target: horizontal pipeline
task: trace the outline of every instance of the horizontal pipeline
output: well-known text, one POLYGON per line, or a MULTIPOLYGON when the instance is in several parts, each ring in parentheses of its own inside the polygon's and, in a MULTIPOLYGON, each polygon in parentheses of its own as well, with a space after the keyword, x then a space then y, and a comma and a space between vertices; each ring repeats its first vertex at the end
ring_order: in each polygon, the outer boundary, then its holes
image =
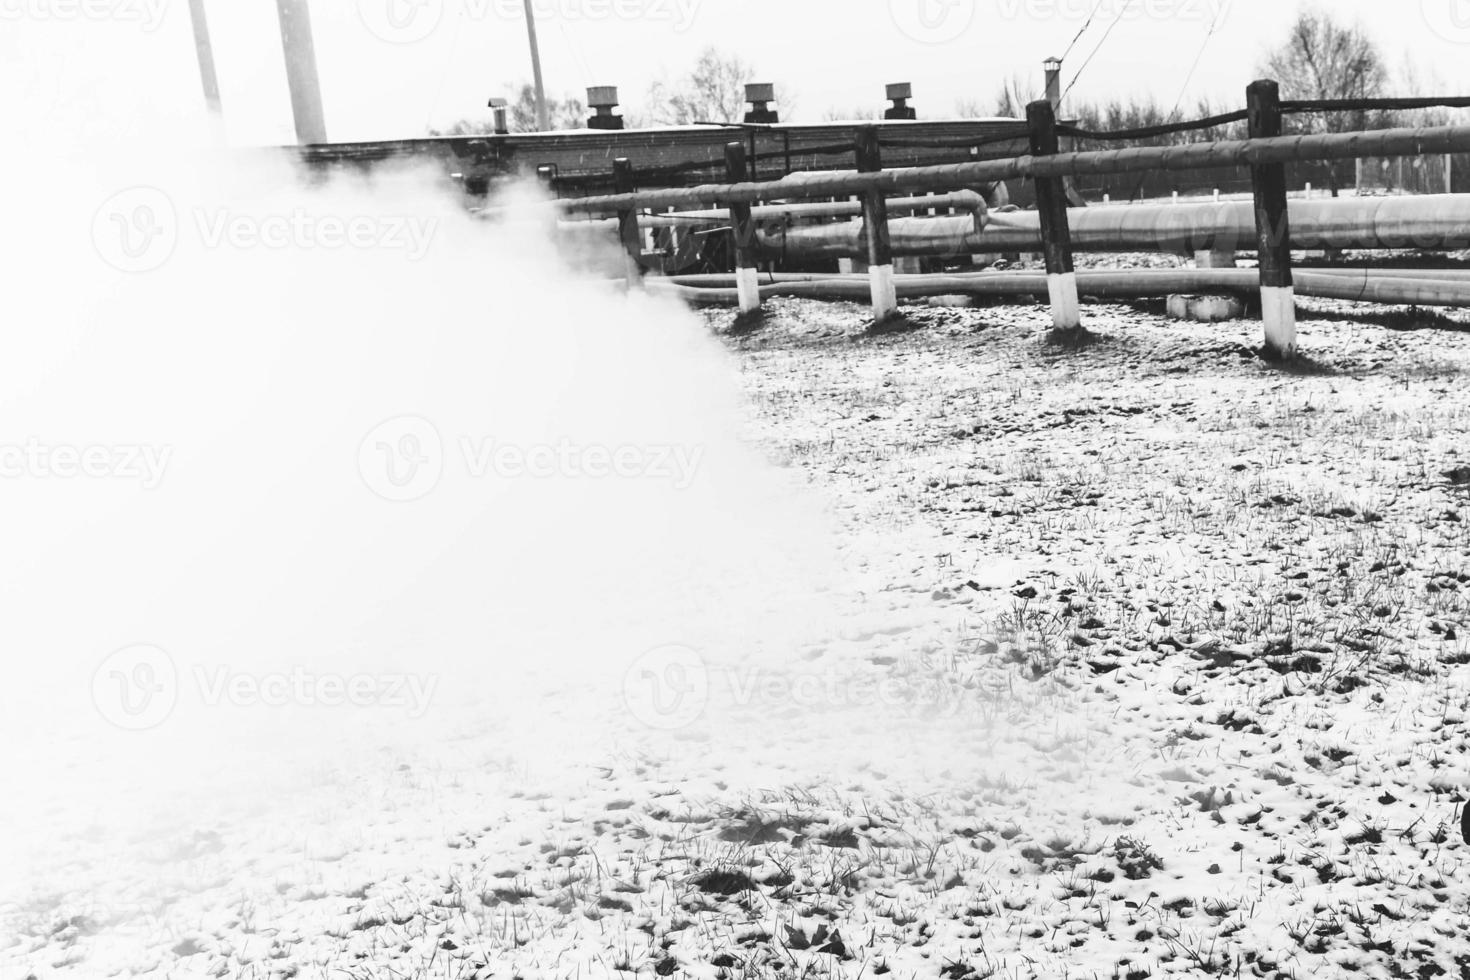
MULTIPOLYGON (((1295 269, 1295 274, 1324 275, 1355 279, 1403 279, 1460 283, 1470 283, 1470 269, 1371 269, 1344 267, 1307 267, 1295 269)), ((869 275, 864 272, 844 273, 760 273, 761 285, 805 282, 855 281, 867 283, 869 275)), ((734 288, 736 280, 732 273, 693 273, 663 277, 656 280, 683 286, 725 288, 734 288)), ((921 282, 943 278, 950 281, 997 277, 1006 273, 990 271, 981 272, 901 275, 898 281, 921 282)), ((1121 275, 1147 276, 1153 274, 1198 271, 1255 272, 1251 269, 1195 270, 1182 267, 1178 269, 1155 270, 1149 269, 1089 270, 1094 273, 1112 272, 1121 275)), ((1254 291, 1259 283, 1252 279, 1248 291, 1254 291)))
MULTIPOLYGON (((1397 197, 1298 199, 1288 202, 1288 217, 1291 245, 1297 249, 1356 248, 1456 250, 1470 248, 1470 194, 1397 197)), ((1253 206, 1249 201, 1216 203, 1100 206, 1068 210, 1072 247, 1077 252, 1126 251, 1255 251, 1257 239, 1253 206)), ((1001 212, 990 214, 983 231, 976 233, 966 220, 946 217, 894 219, 888 222, 894 255, 941 256, 1037 251, 1043 248, 1037 212, 1001 212)), ((853 221, 785 228, 765 226, 758 231, 758 245, 766 254, 797 258, 860 258, 866 254, 862 223, 853 221)))
MULTIPOLYGON (((985 197, 976 191, 962 190, 943 194, 889 199, 887 205, 891 212, 951 209, 967 212, 969 216, 960 218, 978 229, 983 227, 987 208, 985 197)), ((759 221, 775 221, 788 218, 835 217, 861 215, 862 202, 845 200, 829 202, 798 202, 752 207, 752 217, 759 221)), ((731 222, 728 207, 694 211, 639 215, 639 223, 642 228, 699 228, 726 225, 731 222)), ((562 220, 558 229, 571 231, 602 230, 615 234, 618 226, 615 218, 587 220, 562 220)))
POLYGON ((1470 152, 1470 126, 1441 126, 1210 142, 1161 147, 1141 147, 1032 156, 925 167, 896 168, 872 173, 830 172, 803 173, 773 181, 705 185, 556 200, 552 205, 564 211, 608 214, 621 209, 686 208, 800 198, 848 196, 875 189, 890 193, 981 186, 1010 179, 1134 173, 1151 170, 1182 171, 1234 165, 1241 167, 1278 163, 1470 152))
MULTIPOLYGON (((1260 289, 1258 273, 1252 269, 1178 270, 1130 270, 1114 272, 1078 272, 1078 294, 1099 299, 1137 299, 1180 293, 1214 292, 1248 294, 1260 289)), ((1470 307, 1470 282, 1372 277, 1372 270, 1364 270, 1362 276, 1331 273, 1297 273, 1295 290, 1298 296, 1402 305, 1470 307)), ((898 297, 911 299, 942 295, 1008 296, 1047 294, 1047 276, 1043 273, 985 273, 964 275, 895 276, 898 297)), ((761 283, 762 299, 780 296, 825 299, 869 300, 870 284, 862 277, 835 276, 830 279, 761 283)), ((649 288, 676 295, 690 301, 725 304, 737 302, 736 289, 681 285, 679 278, 645 280, 649 288)))

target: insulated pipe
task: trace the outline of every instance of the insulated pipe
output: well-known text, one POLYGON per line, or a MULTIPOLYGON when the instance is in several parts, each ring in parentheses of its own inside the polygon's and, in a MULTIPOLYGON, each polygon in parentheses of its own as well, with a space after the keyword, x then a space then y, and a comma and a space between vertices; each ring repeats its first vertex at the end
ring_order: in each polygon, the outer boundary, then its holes
POLYGON ((773 181, 737 184, 715 184, 556 200, 550 204, 565 211, 604 213, 624 208, 692 207, 799 197, 847 196, 877 190, 889 193, 987 185, 1010 179, 1128 173, 1152 170, 1183 171, 1228 166, 1470 152, 1470 126, 1443 126, 1281 137, 1030 156, 924 167, 898 168, 869 173, 824 172, 795 175, 773 181))
MULTIPOLYGON (((985 197, 976 191, 963 190, 939 195, 889 199, 889 207, 895 210, 911 210, 952 208, 969 212, 971 217, 961 219, 973 225, 975 231, 983 230, 988 213, 985 197)), ((853 216, 862 215, 862 204, 856 201, 806 202, 758 206, 751 209, 753 217, 758 221, 788 218, 853 216)), ((650 228, 694 228, 724 225, 731 221, 728 207, 695 211, 640 215, 640 224, 650 228)), ((616 229, 616 219, 593 219, 589 220, 561 220, 558 228, 581 229, 604 227, 611 231, 616 229)), ((496 217, 502 213, 492 208, 476 212, 477 216, 496 217)))
MULTIPOLYGON (((1356 248, 1452 250, 1470 248, 1470 194, 1402 197, 1291 200, 1289 207, 1294 249, 1356 248)), ((1074 251, 1160 251, 1176 253, 1203 251, 1255 250, 1257 229, 1250 201, 1194 204, 1100 206, 1068 210, 1068 219, 1074 251)), ((989 213, 984 230, 977 235, 963 218, 944 217, 890 220, 893 253, 901 255, 959 256, 980 253, 1036 251, 1042 247, 1039 220, 1035 212, 989 213)), ((762 231, 760 243, 764 250, 796 258, 833 258, 861 256, 859 223, 847 222, 762 231)))
MULTIPOLYGON (((988 211, 984 196, 972 190, 962 190, 928 196, 892 198, 887 202, 891 210, 912 210, 952 208, 983 216, 988 211)), ((863 212, 860 202, 852 201, 830 202, 799 202, 763 205, 752 208, 752 214, 757 220, 792 217, 859 215, 863 212)), ((726 207, 694 211, 678 212, 662 217, 678 219, 706 219, 722 222, 728 220, 729 213, 726 207)))
MULTIPOLYGON (((1431 282, 1470 283, 1470 269, 1388 269, 1342 268, 1299 268, 1298 273, 1358 280, 1387 279, 1404 279, 1431 282)), ((778 284, 801 282, 866 281, 866 276, 859 273, 763 273, 760 277, 762 284, 778 284)), ((660 280, 683 286, 724 288, 733 286, 735 279, 728 273, 683 274, 666 277, 660 280)), ((994 279, 1004 273, 982 272, 898 276, 898 281, 914 283, 931 281, 941 278, 952 281, 969 281, 973 279, 994 279)), ((1119 276, 1143 276, 1208 271, 1182 268, 1175 270, 1107 270, 1119 276)), ((1104 274, 1104 270, 1094 270, 1084 275, 1104 274)), ((1232 270, 1228 268, 1220 271, 1237 273, 1251 270, 1232 270)), ((1013 275, 1025 275, 1029 273, 1021 272, 1013 275)))
MULTIPOLYGON (((1256 269, 1192 270, 1194 269, 1077 273, 1080 295, 1108 299, 1145 298, 1168 294, 1206 291, 1252 293, 1260 286, 1256 269)), ((1297 293, 1304 296, 1385 304, 1470 307, 1470 282, 1434 281, 1397 278, 1379 280, 1321 273, 1299 273, 1297 293)), ((895 288, 899 298, 918 298, 939 295, 976 295, 987 296, 1046 295, 1048 281, 1044 273, 996 273, 962 276, 895 276, 895 288)), ((761 283, 762 297, 793 296, 810 298, 864 300, 870 295, 867 279, 837 276, 827 280, 761 283)), ((739 298, 735 289, 705 288, 681 285, 678 279, 668 280, 648 279, 649 286, 696 302, 733 303, 739 298)))

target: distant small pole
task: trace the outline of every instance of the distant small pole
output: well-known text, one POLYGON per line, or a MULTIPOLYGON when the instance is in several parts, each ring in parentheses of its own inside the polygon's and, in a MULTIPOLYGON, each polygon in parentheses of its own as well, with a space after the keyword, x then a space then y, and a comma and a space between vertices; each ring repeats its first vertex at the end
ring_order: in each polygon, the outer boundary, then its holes
MULTIPOLYGON (((1294 287, 1290 251, 1291 246, 1285 168, 1282 163, 1250 167, 1255 208, 1262 308, 1266 348, 1279 356, 1291 357, 1297 348, 1294 287)), ((1249 86, 1246 92, 1250 138, 1267 138, 1280 136, 1283 130, 1278 83, 1260 79, 1249 86)))
MULTIPOLYGON (((749 313, 761 309, 761 297, 756 257, 755 224, 752 215, 752 206, 748 203, 732 203, 729 207, 732 223, 732 233, 735 252, 735 270, 740 313, 749 313)), ((742 142, 729 142, 726 147, 725 157, 727 177, 731 184, 748 180, 746 149, 742 142)))
MULTIPOLYGON (((626 285, 630 288, 642 280, 641 260, 643 243, 636 209, 630 206, 618 210, 617 215, 620 241, 624 250, 626 285)), ((635 189, 634 170, 628 158, 617 158, 614 162, 614 191, 618 194, 632 194, 635 189)))
MULTIPOLYGON (((1070 238, 1066 195, 1062 178, 1048 177, 1034 180, 1054 327, 1060 331, 1072 331, 1081 328, 1080 303, 1070 238)), ((1030 147, 1032 154, 1038 156, 1055 155, 1059 149, 1055 115, 1051 102, 1042 99, 1027 106, 1027 118, 1030 129, 1030 147)))
MULTIPOLYGON (((882 320, 896 313, 898 307, 886 199, 882 189, 874 188, 863 193, 864 235, 866 242, 874 320, 882 320)), ((878 126, 866 125, 858 129, 856 139, 857 170, 864 173, 874 173, 882 171, 881 152, 878 126)))

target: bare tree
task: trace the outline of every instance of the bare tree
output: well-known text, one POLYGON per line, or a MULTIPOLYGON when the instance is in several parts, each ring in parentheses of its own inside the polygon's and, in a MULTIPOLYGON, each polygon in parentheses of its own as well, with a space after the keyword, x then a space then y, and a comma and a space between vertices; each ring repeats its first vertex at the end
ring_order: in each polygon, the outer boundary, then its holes
MULTIPOLYGON (((1389 76, 1379 47, 1360 25, 1347 25, 1335 19, 1325 9, 1313 6, 1301 10, 1291 27, 1286 42, 1268 54, 1263 64, 1264 75, 1279 82, 1284 98, 1306 100, 1368 99, 1382 96, 1389 76)), ((1308 133, 1361 130, 1384 124, 1383 114, 1361 109, 1341 111, 1296 114, 1290 122, 1294 131, 1308 133)), ((1306 170, 1319 179, 1324 178, 1335 197, 1347 178, 1339 165, 1307 165, 1306 170)))
MULTIPOLYGON (((514 133, 536 132, 538 128, 534 85, 523 83, 516 89, 516 96, 511 102, 509 109, 509 130, 514 133)), ((560 99, 548 95, 547 99, 548 113, 553 130, 580 129, 586 126, 587 110, 582 100, 571 95, 560 99)))
MULTIPOLYGON (((511 133, 529 133, 538 131, 535 91, 530 83, 523 82, 510 87, 515 94, 509 105, 508 128, 511 133)), ((548 96, 548 111, 553 130, 583 129, 586 124, 586 108, 583 101, 571 95, 560 99, 548 96)), ((494 133, 493 117, 461 120, 442 130, 432 130, 431 135, 440 136, 484 135, 494 133)))
MULTIPOLYGON (((1376 98, 1383 95, 1389 76, 1382 54, 1377 45, 1360 25, 1344 25, 1322 8, 1310 7, 1301 11, 1291 28, 1286 42, 1268 54, 1262 66, 1266 76, 1279 82, 1285 99, 1311 100, 1376 98)), ((1368 128, 1373 115, 1363 109, 1346 112, 1303 114, 1296 122, 1300 131, 1317 132, 1368 128)))
POLYGON ((832 106, 824 110, 821 117, 823 122, 841 122, 881 120, 883 116, 883 111, 870 106, 846 108, 832 106))
POLYGON ((736 56, 712 47, 703 50, 689 75, 672 83, 661 81, 654 83, 649 90, 643 122, 652 125, 685 125, 703 121, 728 123, 743 121, 746 109, 744 85, 754 80, 755 74, 753 67, 736 56))
POLYGON ((994 115, 1000 117, 1022 119, 1026 118, 1026 105, 1045 97, 1044 93, 1033 79, 1020 75, 1013 75, 1002 83, 1001 91, 997 94, 994 105, 994 115))

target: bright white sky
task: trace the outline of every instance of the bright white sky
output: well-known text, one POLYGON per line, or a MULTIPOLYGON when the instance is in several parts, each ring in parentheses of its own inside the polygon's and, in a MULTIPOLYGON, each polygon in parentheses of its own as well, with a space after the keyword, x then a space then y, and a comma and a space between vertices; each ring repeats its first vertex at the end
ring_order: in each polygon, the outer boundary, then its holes
MULTIPOLYGON (((827 109, 881 105, 884 82, 911 81, 921 116, 950 115, 958 99, 978 98, 988 107, 1002 81, 1017 73, 1039 79, 1041 58, 1063 52, 1098 4, 1096 18, 1067 61, 1069 79, 1111 27, 1112 32, 1074 90, 1089 97, 1151 91, 1172 104, 1214 23, 1215 28, 1190 85, 1190 101, 1201 94, 1239 103, 1266 46, 1280 39, 1296 8, 1288 0, 593 0, 536 0, 548 89, 554 94, 580 94, 588 84, 618 84, 627 108, 635 111, 652 80, 680 75, 707 44, 734 51, 796 97, 785 113, 792 121, 818 121, 827 109)), ((333 140, 411 137, 456 119, 484 115, 487 99, 530 75, 522 0, 310 0, 329 131, 333 140)), ((102 113, 120 119, 132 113, 191 117, 201 102, 186 0, 0 0, 0 57, 8 100, 20 92, 30 116, 50 113, 53 121, 102 113)), ((205 0, 216 49, 230 139, 239 145, 293 140, 274 0, 205 0)), ((1341 17, 1357 18, 1375 34, 1395 68, 1413 59, 1422 73, 1437 73, 1445 90, 1470 90, 1470 3, 1460 0, 1334 0, 1330 8, 1341 17)))

